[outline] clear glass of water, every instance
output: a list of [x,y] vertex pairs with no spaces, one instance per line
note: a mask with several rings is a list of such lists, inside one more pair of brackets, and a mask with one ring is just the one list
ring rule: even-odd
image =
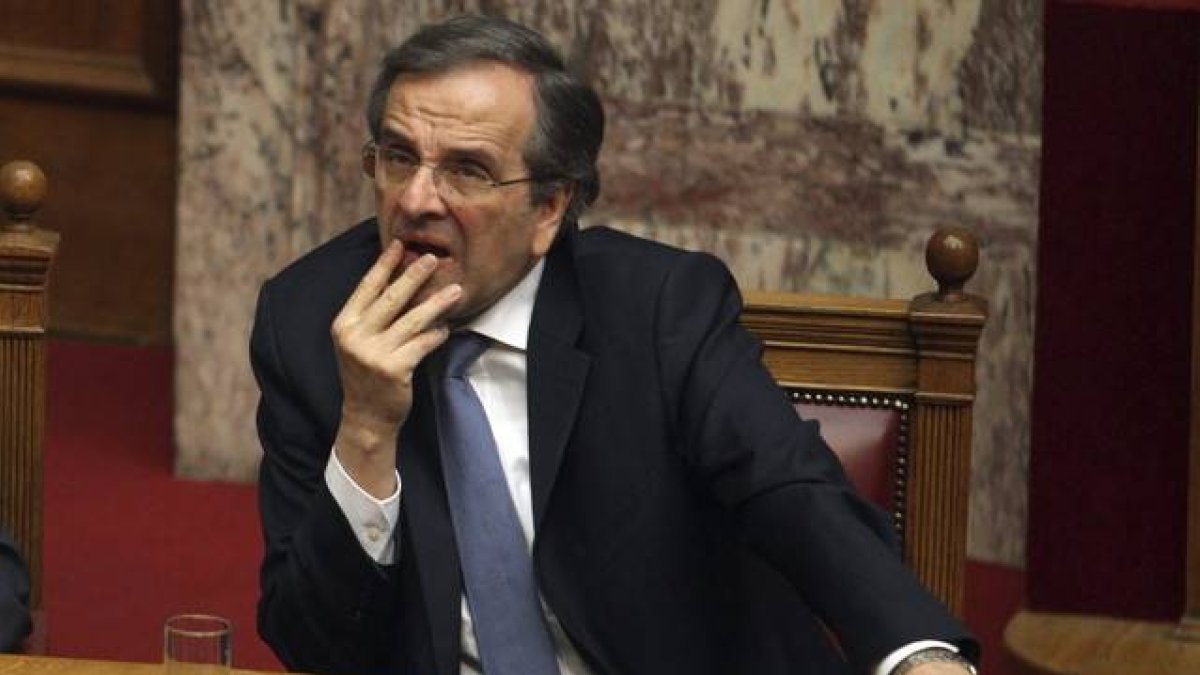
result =
[[218,616],[199,614],[183,614],[169,617],[164,624],[164,675],[228,675],[232,662],[232,626],[229,620]]

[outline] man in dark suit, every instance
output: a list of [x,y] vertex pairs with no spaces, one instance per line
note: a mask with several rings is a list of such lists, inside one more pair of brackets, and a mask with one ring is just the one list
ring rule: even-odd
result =
[[28,607],[30,590],[30,582],[27,569],[14,542],[4,531],[0,529],[0,652],[16,652],[31,629],[31,621]]
[[900,564],[887,520],[853,492],[814,424],[800,421],[759,362],[759,346],[738,324],[741,299],[726,269],[711,256],[672,249],[602,228],[577,230],[576,217],[599,193],[595,164],[603,133],[603,112],[593,91],[569,75],[541,35],[495,18],[465,17],[422,30],[386,57],[367,110],[372,139],[363,150],[364,170],[374,181],[378,214],[309,254],[263,286],[251,342],[251,358],[260,385],[261,505],[267,549],[262,571],[259,630],[288,667],[316,672],[475,673],[498,675],[869,673],[928,675],[968,673],[976,644]]

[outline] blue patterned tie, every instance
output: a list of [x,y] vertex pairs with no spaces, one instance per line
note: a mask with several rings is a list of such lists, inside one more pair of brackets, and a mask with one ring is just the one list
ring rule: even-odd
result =
[[476,394],[464,373],[488,346],[488,339],[475,333],[456,333],[443,348],[445,363],[444,375],[435,391],[443,470],[466,593],[485,675],[559,675],[555,652],[540,605],[530,554],[508,487],[488,420]]

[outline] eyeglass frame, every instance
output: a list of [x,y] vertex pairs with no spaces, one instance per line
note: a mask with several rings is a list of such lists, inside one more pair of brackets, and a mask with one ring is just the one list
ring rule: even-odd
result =
[[[521,178],[499,181],[489,178],[480,182],[478,191],[468,193],[445,183],[445,167],[438,163],[422,161],[413,153],[408,153],[413,155],[415,164],[412,175],[403,181],[396,183],[384,183],[390,187],[405,187],[414,177],[422,166],[431,169],[434,188],[442,199],[450,201],[462,200],[467,201],[489,194],[491,190],[518,184],[536,182],[544,178],[532,174]],[[381,147],[380,143],[373,139],[365,142],[361,150],[362,170],[367,177],[378,182],[377,173],[377,165],[381,158],[379,151]],[[453,193],[448,196],[448,191]]]

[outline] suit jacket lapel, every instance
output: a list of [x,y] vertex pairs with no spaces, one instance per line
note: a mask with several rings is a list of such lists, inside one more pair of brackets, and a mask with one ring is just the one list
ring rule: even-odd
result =
[[[405,525],[413,530],[401,540],[413,548],[422,590],[425,615],[428,619],[433,655],[437,673],[448,675],[459,672],[461,583],[456,546],[442,478],[436,430],[436,421],[426,368],[420,368],[414,376],[414,404],[407,423],[402,428],[398,453],[398,462],[403,482],[402,508],[405,512]],[[409,555],[408,551],[400,551],[399,555]]]
[[531,323],[527,356],[527,380],[532,501],[535,532],[540,532],[542,522],[569,437],[574,425],[590,362],[589,356],[577,348],[582,321],[579,291],[575,275],[571,232],[567,232],[549,256],[536,299]]

